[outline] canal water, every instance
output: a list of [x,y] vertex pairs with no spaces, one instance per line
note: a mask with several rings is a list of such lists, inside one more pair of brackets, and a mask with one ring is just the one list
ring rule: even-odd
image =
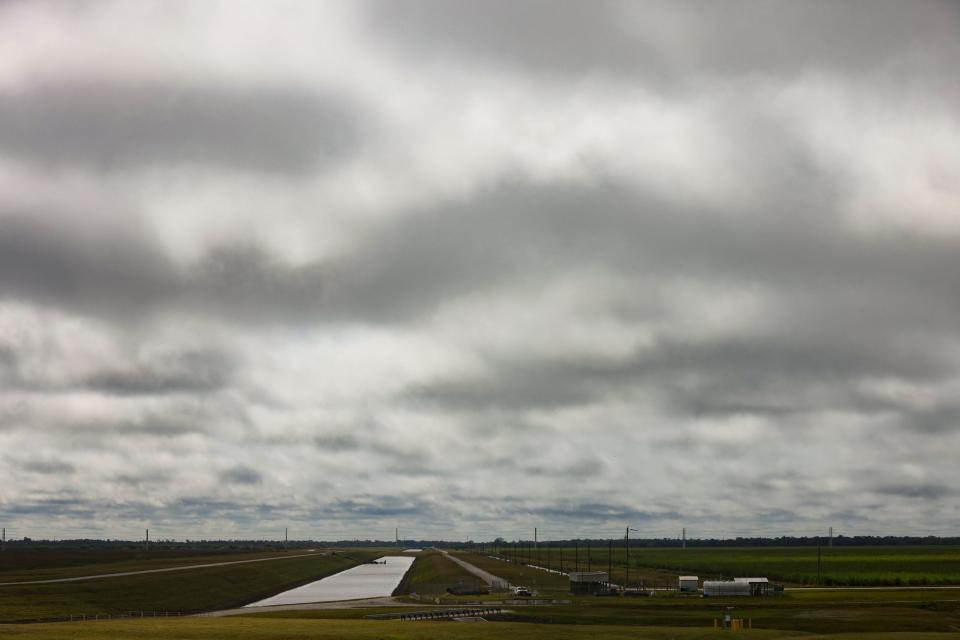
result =
[[414,561],[414,557],[392,556],[377,558],[377,564],[362,564],[322,579],[247,605],[247,607],[256,607],[333,601],[390,596]]

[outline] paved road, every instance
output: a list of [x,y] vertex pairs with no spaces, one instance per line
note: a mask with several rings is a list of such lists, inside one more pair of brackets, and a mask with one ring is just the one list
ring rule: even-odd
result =
[[495,582],[503,584],[509,588],[509,583],[505,580],[490,573],[457,557],[449,555],[447,551],[441,549],[441,553],[449,559],[462,567],[485,582],[488,586],[492,586]]
[[277,560],[325,555],[324,553],[310,553],[304,554],[280,556],[254,559],[180,566],[156,569],[109,573],[64,578],[0,583],[0,587],[5,586],[60,583],[101,579],[137,575],[158,573],[205,568],[240,564],[262,562]]

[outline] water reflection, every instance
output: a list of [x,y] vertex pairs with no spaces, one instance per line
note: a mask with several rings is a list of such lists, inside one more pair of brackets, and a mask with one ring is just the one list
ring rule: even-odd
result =
[[377,564],[363,564],[322,579],[245,606],[255,607],[344,600],[388,596],[392,593],[414,561],[414,557],[392,556],[377,558]]

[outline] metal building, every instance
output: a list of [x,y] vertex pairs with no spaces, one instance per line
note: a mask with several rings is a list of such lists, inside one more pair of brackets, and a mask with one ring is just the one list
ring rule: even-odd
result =
[[679,576],[678,588],[680,592],[697,592],[699,585],[699,580],[698,576]]
[[742,578],[735,578],[731,581],[704,581],[703,586],[703,595],[716,597],[723,596],[763,596],[771,594],[771,585],[768,579],[764,577],[744,577]]
[[576,594],[593,594],[606,592],[611,588],[609,576],[608,572],[569,572],[570,584],[570,592]]

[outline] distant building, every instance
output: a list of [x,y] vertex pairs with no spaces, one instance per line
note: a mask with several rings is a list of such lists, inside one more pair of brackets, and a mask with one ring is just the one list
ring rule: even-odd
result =
[[743,577],[728,581],[703,581],[703,595],[707,597],[746,596],[764,596],[774,594],[782,594],[782,586],[772,584],[766,577]]
[[594,594],[604,592],[610,590],[610,580],[608,572],[569,572],[570,584],[570,592],[576,594]]
[[678,587],[680,592],[694,592],[698,591],[699,585],[699,580],[698,576],[679,576],[679,583]]

